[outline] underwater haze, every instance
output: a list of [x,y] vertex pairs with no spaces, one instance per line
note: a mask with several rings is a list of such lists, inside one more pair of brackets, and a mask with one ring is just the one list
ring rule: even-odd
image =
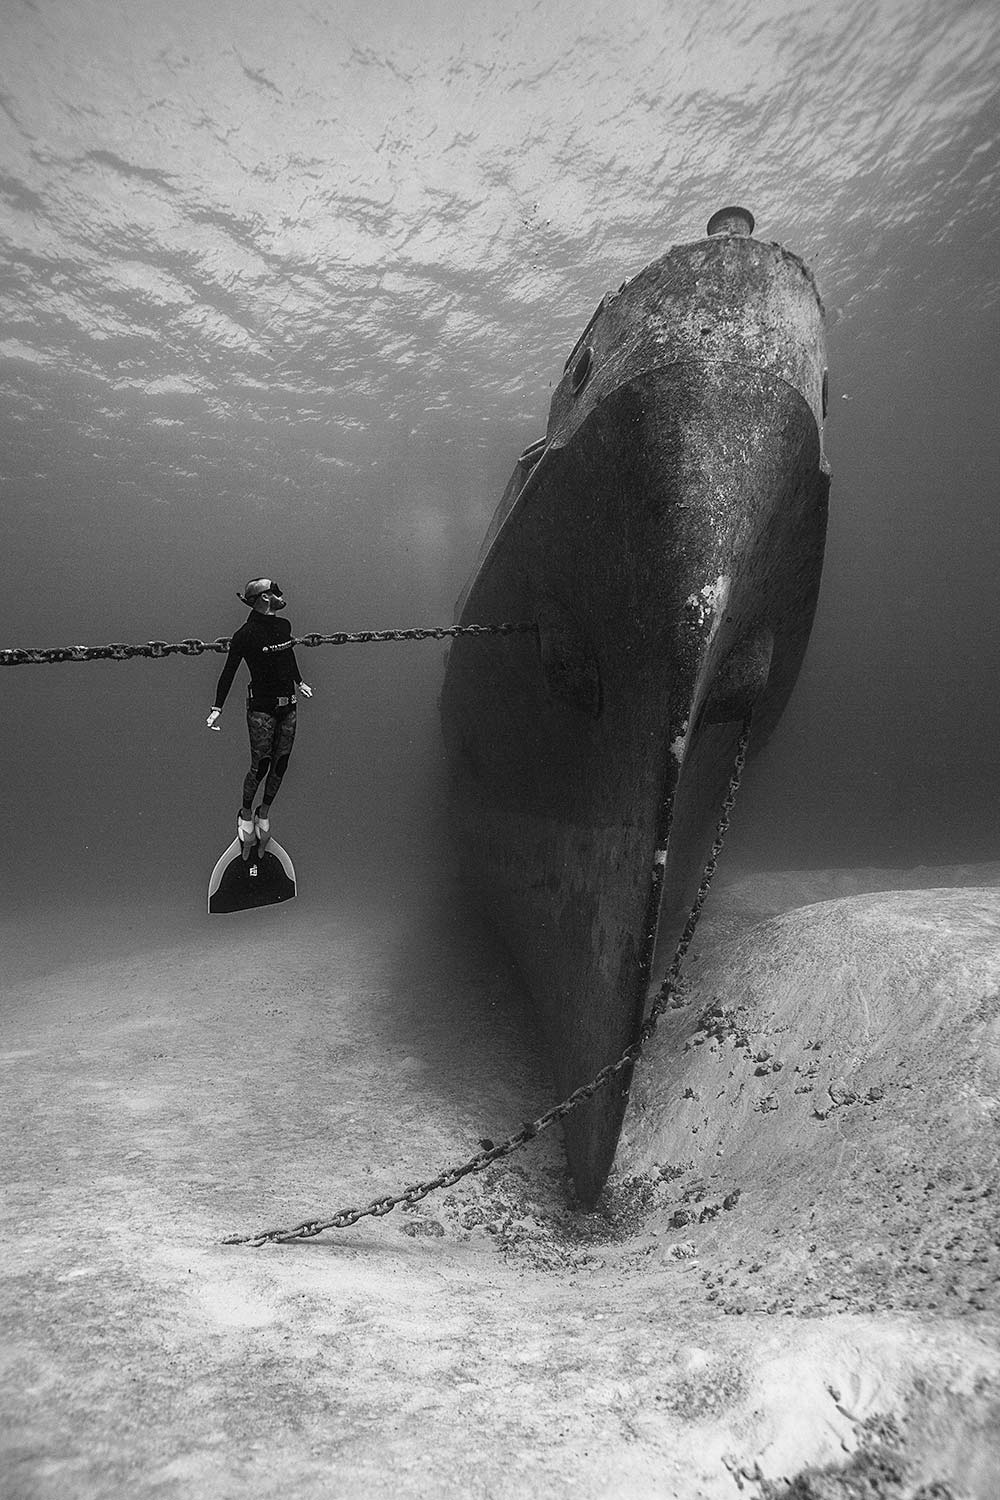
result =
[[[741,202],[756,214],[757,234],[800,253],[814,269],[829,317],[831,522],[820,607],[806,664],[783,724],[746,777],[729,856],[749,867],[926,864],[998,859],[998,320],[1000,11],[993,0],[716,0],[545,0],[216,3],[194,0],[7,0],[0,23],[0,379],[2,386],[0,647],[229,636],[246,615],[235,594],[255,574],[280,580],[295,634],[447,623],[517,453],[544,431],[549,399],[566,357],[602,295],[677,242],[699,238],[716,207]],[[247,751],[240,681],[230,693],[220,735],[205,731],[222,656],[0,669],[4,748],[3,881],[8,912],[78,907],[183,914],[203,911],[208,872],[233,833]],[[311,898],[383,878],[400,885],[445,861],[437,701],[445,648],[432,643],[299,649],[299,665],[316,696],[300,708],[298,741],[272,820]]]

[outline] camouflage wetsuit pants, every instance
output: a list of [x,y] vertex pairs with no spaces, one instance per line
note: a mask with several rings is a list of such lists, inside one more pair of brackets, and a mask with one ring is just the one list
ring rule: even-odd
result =
[[262,801],[269,806],[276,796],[286,769],[294,740],[296,727],[296,706],[269,712],[248,708],[247,719],[250,740],[251,764],[243,785],[243,808],[250,808],[259,783],[266,777]]

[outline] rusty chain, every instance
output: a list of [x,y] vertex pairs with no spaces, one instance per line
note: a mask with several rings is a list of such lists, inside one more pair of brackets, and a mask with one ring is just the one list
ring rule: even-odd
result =
[[[0,648],[0,666],[32,665],[103,660],[119,661],[140,657],[157,659],[176,654],[193,656],[208,652],[227,653],[232,638],[222,637],[212,641],[191,638],[175,643],[152,641],[141,644],[112,643],[101,646],[77,645],[47,648]],[[538,628],[533,622],[502,622],[494,624],[477,624],[375,631],[339,632],[330,634],[310,633],[291,640],[291,646],[345,645],[448,638],[462,636],[504,635],[533,632]]]
[[[433,1192],[453,1185],[466,1176],[480,1172],[494,1162],[513,1153],[597,1093],[627,1068],[631,1068],[639,1059],[665,1010],[682,1006],[677,996],[681,967],[696,928],[717,867],[744,768],[751,723],[749,716],[742,725],[732,772],[711,852],[667,973],[634,1042],[614,1062],[601,1069],[595,1077],[501,1143],[478,1152],[463,1163],[442,1172],[434,1178],[410,1186],[397,1194],[380,1197],[362,1207],[343,1208],[324,1219],[311,1219],[289,1228],[280,1227],[223,1239],[222,1244],[258,1247],[269,1242],[282,1243],[314,1237],[329,1229],[344,1229],[367,1217],[383,1217],[402,1204],[413,1205]],[[658,904],[663,878],[663,863],[654,864],[654,901]]]
[[[635,1066],[667,1006],[675,1005],[680,970],[713,879],[745,763],[750,726],[749,717],[743,724],[732,774],[711,853],[668,972],[633,1043],[616,1060],[599,1071],[595,1077],[501,1143],[480,1151],[463,1163],[393,1195],[378,1198],[363,1207],[344,1208],[325,1219],[308,1220],[296,1226],[227,1237],[222,1244],[258,1246],[268,1242],[286,1242],[315,1236],[327,1230],[347,1228],[365,1217],[382,1217],[402,1204],[413,1204],[513,1153],[597,1093],[627,1068]],[[174,643],[155,640],[140,644],[112,643],[101,646],[77,645],[47,648],[0,648],[0,667],[143,658],[157,659],[176,654],[194,656],[209,652],[227,654],[232,638],[221,637],[209,642],[193,637]],[[291,646],[346,645],[536,632],[535,622],[503,622],[497,623],[322,634],[314,632],[292,639]],[[654,864],[654,903],[658,901],[664,866]]]

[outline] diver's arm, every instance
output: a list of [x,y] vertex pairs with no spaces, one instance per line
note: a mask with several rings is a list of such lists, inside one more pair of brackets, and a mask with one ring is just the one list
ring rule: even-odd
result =
[[243,659],[244,653],[243,644],[236,635],[232,640],[227,658],[218,681],[214,702],[214,709],[221,711],[233,682],[240,663]]
[[215,730],[219,729],[217,721],[233,682],[240,663],[244,657],[244,648],[238,632],[233,638],[224,666],[219,678],[212,710],[206,721],[207,727]]
[[291,651],[291,660],[293,679],[297,689],[307,699],[312,696],[312,690],[310,686],[303,681],[295,656],[294,647]]

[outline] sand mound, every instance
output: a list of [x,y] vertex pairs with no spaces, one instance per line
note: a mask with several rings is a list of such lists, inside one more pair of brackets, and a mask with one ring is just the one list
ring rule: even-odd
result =
[[[805,1428],[815,1436],[820,1411],[907,1416],[910,1462],[921,1445],[935,1478],[949,1477],[961,1493],[1000,1493],[997,1374],[979,1373],[964,1394],[953,1383],[956,1370],[972,1368],[954,1340],[958,1329],[994,1329],[1000,1306],[1000,1178],[997,1147],[1000,1093],[1000,891],[978,888],[882,892],[805,906],[759,924],[699,963],[682,1007],[667,1014],[635,1077],[618,1163],[622,1177],[657,1182],[655,1223],[668,1234],[665,1255],[694,1266],[709,1299],[728,1314],[847,1315],[844,1324],[863,1323],[835,1349],[827,1317],[809,1338],[778,1339],[771,1367],[761,1369],[759,1420],[748,1450],[768,1452],[763,1474],[785,1472],[779,1450]],[[891,1334],[891,1317],[914,1314],[927,1336],[921,1349],[911,1320],[902,1341]],[[861,1402],[841,1396],[847,1387],[870,1394]],[[910,1493],[886,1484],[872,1494]]]
[[[703,964],[683,1007],[666,1016],[636,1076],[618,1165],[626,1174],[654,1170],[676,1177],[677,1221],[702,1201],[738,1198],[740,1212],[719,1217],[730,1239],[778,1240],[792,1221],[818,1241],[817,1255],[837,1262],[837,1275],[824,1294],[855,1304],[877,1280],[880,1305],[935,1306],[956,1298],[977,1307],[996,1304],[1000,1259],[997,1244],[997,1102],[1000,1091],[1000,892],[987,889],[886,892],[797,909],[759,925]],[[963,1238],[962,1264],[936,1275],[935,1260],[952,1262],[956,1232]],[[881,1257],[892,1263],[888,1287],[877,1263]],[[848,1277],[843,1258],[850,1250],[856,1275]]]
[[1000,887],[1000,862],[943,866],[918,866],[902,869],[871,867],[806,870],[767,871],[722,879],[718,882],[709,907],[709,916],[719,907],[758,920],[790,909],[841,898],[875,892],[896,892],[947,888]]

